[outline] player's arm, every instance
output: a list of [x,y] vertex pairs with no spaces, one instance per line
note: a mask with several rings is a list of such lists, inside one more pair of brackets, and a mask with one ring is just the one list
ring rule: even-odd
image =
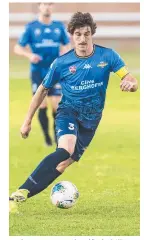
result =
[[120,87],[122,91],[134,92],[137,91],[138,87],[138,83],[136,78],[134,78],[130,73],[126,75],[122,80],[120,84]]
[[32,99],[30,105],[29,109],[26,115],[26,117],[22,126],[20,130],[21,132],[21,134],[23,138],[27,138],[29,133],[31,129],[31,123],[34,115],[36,111],[44,99],[48,92],[48,89],[45,89],[43,85],[40,85]]
[[111,69],[121,80],[120,87],[122,91],[133,92],[135,92],[138,88],[138,84],[137,79],[132,76],[127,69],[123,60],[118,53],[113,50],[112,49],[111,56]]
[[31,30],[29,26],[30,25],[26,25],[24,31],[19,39],[17,44],[14,47],[14,53],[20,56],[23,56],[27,58],[33,63],[38,63],[41,59],[42,58],[38,55],[33,53],[25,47],[27,46],[27,45],[31,43]]
[[44,99],[47,94],[49,89],[55,85],[59,80],[60,82],[60,75],[61,67],[57,60],[57,58],[51,65],[49,70],[42,83],[37,90],[31,101],[30,106],[26,115],[26,117],[20,131],[23,138],[29,137],[28,136],[31,129],[31,123],[35,113],[38,108]]
[[130,74],[125,66],[123,67],[116,72],[115,72],[121,79],[120,87],[122,91],[133,92],[135,92],[138,88],[138,84],[137,79]]
[[36,111],[41,104],[44,99],[46,96],[48,92],[48,89],[47,89],[41,84],[38,88],[36,92],[31,101],[29,109],[25,120],[29,123],[31,123],[31,122]]
[[27,58],[31,61],[30,62],[34,63],[38,63],[41,59],[41,56],[38,55],[33,53],[29,50],[27,50],[27,48],[20,45],[21,44],[16,44],[14,47],[14,53],[20,56],[22,56]]

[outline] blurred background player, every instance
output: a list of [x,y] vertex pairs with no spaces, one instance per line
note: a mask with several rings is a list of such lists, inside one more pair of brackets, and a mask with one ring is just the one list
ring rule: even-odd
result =
[[[38,3],[39,14],[38,19],[27,24],[24,31],[22,35],[19,39],[17,44],[15,46],[14,50],[17,55],[23,56],[29,59],[31,64],[30,67],[30,74],[33,94],[35,94],[38,87],[47,73],[50,66],[54,59],[58,57],[59,55],[64,53],[70,50],[69,38],[67,33],[65,27],[62,22],[58,21],[52,21],[52,15],[54,4],[52,3]],[[45,141],[48,146],[52,145],[52,140],[49,134],[49,120],[47,114],[47,98],[45,98],[41,104],[39,108],[38,117],[45,139]],[[57,84],[49,91],[48,96],[51,104],[52,108],[53,119],[55,116],[58,104],[61,98],[61,88],[60,84]],[[29,44],[30,50],[25,47]],[[54,134],[55,136],[55,129]]]

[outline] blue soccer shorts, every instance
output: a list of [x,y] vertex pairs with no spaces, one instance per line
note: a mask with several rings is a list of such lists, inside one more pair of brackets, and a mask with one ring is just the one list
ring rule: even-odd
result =
[[86,121],[90,121],[88,120],[84,121],[80,121],[76,115],[68,110],[68,111],[62,109],[58,109],[55,121],[55,127],[56,125],[55,132],[56,130],[57,142],[62,135],[69,134],[74,134],[77,138],[77,139],[74,152],[71,157],[73,160],[78,161],[80,161],[79,160],[88,146],[92,140],[95,134],[97,128],[101,119],[99,116],[97,120],[95,120],[95,124],[90,125],[89,123],[87,124],[86,125]]
[[[31,74],[31,79],[32,91],[33,95],[35,94],[39,86],[42,82],[45,76],[45,74],[44,74],[39,71],[32,71]],[[61,96],[62,94],[61,85],[59,84],[55,84],[53,88],[49,89],[48,94],[48,96]]]

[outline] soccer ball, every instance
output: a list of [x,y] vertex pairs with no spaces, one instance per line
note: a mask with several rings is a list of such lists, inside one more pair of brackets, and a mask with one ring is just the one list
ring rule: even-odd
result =
[[54,205],[59,208],[67,209],[72,207],[76,202],[79,196],[79,194],[78,190],[75,185],[68,181],[62,181],[54,185],[54,186],[51,191],[50,197],[53,205]]

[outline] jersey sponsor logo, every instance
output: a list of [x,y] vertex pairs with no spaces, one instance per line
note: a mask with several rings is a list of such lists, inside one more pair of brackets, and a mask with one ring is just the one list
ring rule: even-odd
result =
[[95,88],[103,86],[103,82],[98,82],[100,83],[95,82],[95,80],[84,80],[86,81],[81,81],[80,85],[81,84],[82,85],[75,86],[71,86],[71,89],[74,90],[83,90]]
[[68,129],[70,130],[74,130],[74,124],[73,123],[69,123],[69,125]]
[[104,68],[104,67],[108,65],[109,64],[103,61],[102,61],[96,66],[99,67]]
[[39,48],[44,47],[59,47],[60,43],[56,42],[55,42],[51,39],[43,39],[41,43],[37,43],[36,42],[35,47]]
[[44,31],[46,33],[50,33],[51,31],[51,29],[47,28],[45,28]]
[[70,66],[69,69],[70,72],[74,74],[76,71],[76,66]]
[[37,27],[34,31],[34,34],[37,36],[41,34],[41,30],[38,28]]
[[83,68],[84,69],[89,69],[93,67],[89,64],[85,64]]

